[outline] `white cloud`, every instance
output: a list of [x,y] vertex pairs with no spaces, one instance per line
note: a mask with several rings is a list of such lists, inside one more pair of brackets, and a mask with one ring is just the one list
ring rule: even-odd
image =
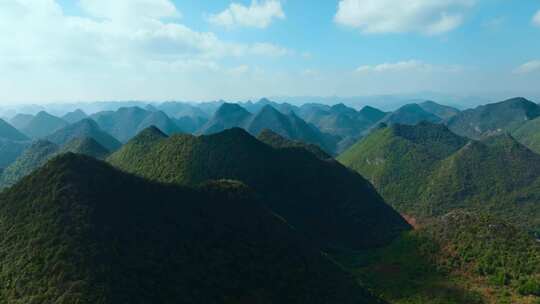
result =
[[540,72],[540,60],[532,60],[517,67],[514,71],[515,74],[526,74],[536,72]]
[[213,24],[230,28],[235,27],[243,27],[266,28],[271,24],[274,19],[282,19],[286,18],[279,0],[265,0],[261,2],[253,0],[249,7],[237,3],[233,3],[225,10],[217,14],[209,16],[208,21]]
[[417,60],[409,60],[407,61],[403,61],[392,63],[384,63],[376,65],[364,65],[357,68],[355,72],[362,73],[385,73],[408,72],[412,71],[417,72],[458,72],[463,70],[464,68],[460,66],[454,65],[449,66],[445,65],[436,65],[430,64]]
[[532,21],[534,25],[539,26],[540,26],[540,9],[534,16]]
[[441,34],[452,30],[460,26],[463,22],[467,11],[475,4],[476,0],[411,0],[407,1],[397,0],[340,0],[337,12],[333,20],[339,24],[359,29],[364,33],[372,34],[379,33],[402,33],[413,32],[431,35]]
[[91,15],[95,17],[112,19],[113,20],[126,20],[134,18],[153,18],[157,19],[167,17],[180,17],[180,13],[176,8],[173,3],[168,0],[86,0],[80,0],[80,7]]

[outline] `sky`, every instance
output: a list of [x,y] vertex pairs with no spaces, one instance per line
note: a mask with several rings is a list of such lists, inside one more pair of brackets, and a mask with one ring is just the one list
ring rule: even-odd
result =
[[243,100],[268,96],[361,96],[387,94],[413,94],[417,92],[435,92],[460,95],[540,95],[540,0],[206,0],[0,0],[0,104],[93,101],[107,100],[182,101]]

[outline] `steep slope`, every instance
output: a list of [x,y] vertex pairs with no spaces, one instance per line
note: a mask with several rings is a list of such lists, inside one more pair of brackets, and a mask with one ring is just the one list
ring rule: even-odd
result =
[[15,161],[31,143],[28,141],[13,141],[4,139],[0,139],[0,168],[5,168]]
[[119,172],[108,165],[87,157],[67,154],[53,160],[41,169],[0,195],[0,234],[2,238],[2,248],[0,278],[0,292],[7,303],[41,302],[46,303],[267,303],[343,303],[347,304],[380,303],[377,299],[361,288],[343,271],[310,245],[284,222],[259,204],[254,196],[246,187],[233,182],[213,183],[198,189],[161,185]]
[[194,133],[201,128],[204,124],[208,122],[208,119],[203,117],[197,117],[183,116],[174,120],[177,126],[182,130],[188,133]]
[[122,142],[126,142],[134,136],[136,135],[140,124],[152,113],[138,107],[125,107],[119,109],[116,111],[107,111],[101,112],[91,115],[91,118],[96,121],[100,128]]
[[269,129],[264,129],[257,137],[257,139],[266,144],[277,149],[286,148],[302,148],[310,152],[322,160],[331,159],[332,157],[324,151],[317,145],[309,144],[299,141],[290,140],[280,135]]
[[71,152],[72,153],[80,154],[96,158],[97,159],[105,159],[111,152],[108,150],[93,138],[89,137],[78,137],[71,140],[64,145],[62,147],[58,152],[58,154],[62,154]]
[[424,122],[415,126],[401,125],[384,126],[369,135],[350,148],[337,158],[340,162],[361,174],[372,182],[385,199],[400,211],[409,211],[417,206],[418,198],[422,191],[422,186],[425,185],[427,176],[440,161],[451,155],[466,144],[467,140],[454,134],[442,125]]
[[426,211],[432,214],[443,214],[453,209],[466,207],[470,209],[485,210],[526,229],[540,232],[540,167],[540,155],[531,151],[506,134],[489,138],[481,142],[474,142],[467,145],[442,162],[429,177],[423,200],[426,205]]
[[259,112],[248,119],[242,127],[253,135],[257,135],[267,128],[287,138],[321,146],[325,150],[331,152],[335,150],[335,143],[330,136],[321,133],[318,129],[311,125],[310,125],[293,113],[286,115],[280,112],[270,105],[265,105]]
[[62,117],[63,120],[71,124],[76,123],[84,119],[88,118],[88,116],[85,112],[80,109],[75,110],[75,111],[67,113],[63,116]]
[[323,161],[302,148],[275,149],[255,139],[244,130],[235,128],[210,136],[175,135],[167,139],[160,139],[142,153],[136,153],[129,143],[107,159],[120,169],[161,182],[194,185],[208,180],[223,179],[233,179],[242,181],[262,194],[268,207],[288,221],[292,225],[323,246],[338,248],[364,248],[384,244],[408,227],[404,220],[388,206],[384,202],[368,182],[359,175],[332,161]]
[[9,120],[9,123],[17,129],[20,130],[24,129],[28,124],[34,117],[33,115],[27,114],[17,114]]
[[326,109],[315,107],[311,108],[310,112],[305,113],[306,121],[313,124],[323,132],[333,135],[340,138],[336,149],[338,153],[349,147],[351,143],[356,142],[363,134],[367,130],[383,117],[385,112],[381,112],[374,108],[365,108],[361,111],[357,111],[342,104],[338,104]]
[[38,140],[30,145],[15,161],[4,170],[0,179],[0,189],[14,184],[24,177],[43,165],[58,152],[59,148],[58,145],[45,140]]
[[426,101],[419,104],[419,106],[424,110],[437,116],[446,121],[455,116],[461,112],[457,109],[449,106],[439,104],[433,101]]
[[137,127],[137,133],[138,133],[151,126],[155,126],[159,129],[166,134],[171,135],[177,133],[183,133],[182,129],[171,119],[162,111],[154,111],[147,116]]
[[492,136],[480,142],[470,142],[452,133],[442,125],[431,125],[425,123],[417,126],[396,126],[378,130],[340,156],[338,160],[371,180],[386,201],[402,212],[414,217],[422,218],[442,215],[453,210],[463,208],[470,210],[487,212],[511,223],[535,233],[540,233],[540,156],[526,148],[508,135]]
[[404,106],[393,112],[387,114],[380,122],[388,124],[388,125],[397,124],[415,125],[419,123],[424,121],[434,123],[438,123],[442,122],[442,119],[434,114],[424,110],[422,107],[417,104],[410,104]]
[[242,127],[251,116],[251,113],[246,110],[237,104],[225,103],[219,107],[219,108],[210,120],[199,129],[196,133],[199,134],[211,134],[216,133],[235,127]]
[[11,125],[2,119],[0,119],[0,139],[4,139],[14,141],[24,141],[29,139],[28,137],[23,134]]
[[381,120],[387,113],[380,110],[376,108],[369,106],[365,106],[358,112],[369,121],[377,122]]
[[526,122],[518,128],[512,131],[512,136],[521,143],[526,146],[530,149],[537,153],[540,153],[540,118],[536,118]]
[[114,151],[120,148],[121,144],[119,141],[101,129],[96,122],[91,119],[87,118],[67,126],[46,137],[46,139],[59,145],[63,145],[76,138],[80,138],[89,137],[95,140],[109,151]]
[[131,171],[135,171],[144,170],[143,162],[145,159],[147,152],[152,150],[157,143],[168,138],[169,137],[153,125],[141,132],[127,143],[118,151],[108,157],[108,162],[115,164],[125,164],[122,166],[126,166],[129,164]]
[[524,98],[515,98],[496,103],[480,106],[476,108],[463,111],[448,121],[448,125],[451,130],[457,134],[474,139],[479,139],[485,136],[505,132],[510,132],[520,126],[527,121],[540,116],[540,106]]
[[21,131],[27,135],[32,138],[42,138],[47,136],[62,128],[67,126],[69,124],[67,122],[55,116],[48,114],[47,112],[41,111],[34,117],[32,119]]

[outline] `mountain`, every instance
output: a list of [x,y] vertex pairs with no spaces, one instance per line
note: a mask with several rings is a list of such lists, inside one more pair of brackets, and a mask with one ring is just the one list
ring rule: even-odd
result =
[[21,131],[32,138],[42,138],[47,136],[62,128],[67,126],[69,124],[67,122],[55,116],[48,114],[47,112],[41,111],[34,117],[28,123]]
[[459,110],[453,107],[448,106],[439,104],[433,101],[424,101],[426,102],[419,103],[419,105],[423,110],[433,114],[446,121],[455,116],[461,112]]
[[67,113],[63,116],[62,117],[63,120],[71,124],[75,123],[87,118],[88,116],[85,112],[79,109],[77,109],[77,110]]
[[92,157],[98,159],[104,159],[111,153],[108,149],[103,146],[92,137],[77,137],[79,138],[74,138],[68,142],[59,150],[57,154],[72,153],[80,154]]
[[154,111],[145,117],[138,126],[136,133],[138,133],[147,128],[151,126],[155,126],[166,134],[171,135],[177,133],[183,133],[180,127],[162,111]]
[[14,141],[22,141],[29,140],[29,138],[23,134],[11,125],[2,119],[0,119],[0,139],[4,139]]
[[522,125],[516,129],[511,132],[512,136],[521,143],[537,153],[540,153],[540,117],[527,121]]
[[23,152],[30,144],[30,141],[14,141],[0,138],[0,168],[5,168],[14,162]]
[[369,106],[364,106],[359,112],[362,116],[371,121],[379,122],[387,113],[380,110],[376,108]]
[[113,136],[122,142],[126,142],[146,128],[153,125],[159,128],[164,132],[170,134],[181,132],[181,131],[174,121],[161,111],[148,111],[138,107],[125,107],[113,112],[113,111],[100,112],[92,115],[91,118],[96,121],[100,128]]
[[193,185],[210,180],[223,179],[238,180],[253,188],[262,195],[267,206],[293,226],[326,248],[364,248],[384,244],[408,227],[404,220],[385,203],[369,183],[360,176],[334,161],[324,161],[302,148],[275,149],[261,142],[242,129],[234,128],[209,136],[175,135],[165,139],[152,136],[153,141],[135,138],[135,144],[129,143],[108,158],[109,162],[122,170],[160,182]]
[[96,113],[90,116],[92,119],[97,122],[100,128],[122,142],[126,142],[127,141],[137,134],[138,127],[141,123],[151,112],[142,109],[138,107],[124,107],[114,111],[105,111]]
[[332,137],[322,133],[315,127],[307,123],[296,115],[297,114],[292,113],[285,115],[269,105],[265,105],[257,114],[251,116],[245,123],[243,127],[245,129],[253,135],[257,135],[267,128],[289,139],[300,141],[321,146],[326,151],[335,151],[335,141]]
[[258,202],[256,196],[247,187],[235,182],[215,182],[196,188],[157,184],[119,171],[104,163],[88,157],[72,154],[67,154],[56,158],[34,173],[0,195],[0,233],[3,237],[0,276],[0,290],[6,303],[28,303],[36,301],[46,303],[266,303],[316,303],[372,304],[383,303],[358,285],[356,281],[326,256],[315,248],[284,221],[270,212]]
[[182,116],[174,120],[177,126],[182,130],[188,133],[194,133],[201,128],[204,124],[208,122],[208,119],[203,117]]
[[199,118],[203,118],[208,119],[208,114],[199,108],[198,105],[193,105],[185,103],[179,102],[165,102],[156,106],[157,109],[166,113],[169,117],[177,119],[178,118],[184,117]]
[[380,128],[361,140],[337,158],[342,163],[370,180],[385,199],[401,212],[405,212],[418,206],[418,198],[422,192],[422,187],[426,182],[426,177],[440,161],[451,155],[466,144],[467,140],[451,132],[444,125],[422,122],[415,126],[397,124]]
[[81,138],[88,137],[92,138],[109,151],[114,151],[120,148],[121,144],[118,140],[102,130],[94,120],[87,118],[67,126],[46,137],[46,139],[61,146],[76,138]]
[[220,132],[231,128],[243,126],[246,122],[251,116],[252,114],[238,104],[225,103],[221,105],[210,120],[199,129],[196,133],[199,134],[204,134],[206,135]]
[[492,136],[480,142],[471,142],[440,163],[430,176],[424,194],[424,200],[430,203],[426,206],[431,214],[441,214],[457,208],[465,207],[480,210],[486,210],[500,218],[508,220],[512,223],[534,232],[540,232],[540,179],[540,156],[522,145],[510,136],[506,135]]
[[336,147],[336,138],[321,132],[315,127],[307,123],[292,112],[288,114],[284,114],[268,104],[262,107],[260,111],[255,114],[252,114],[238,104],[231,104],[225,103],[217,110],[215,114],[196,134],[201,134],[205,135],[217,133],[231,128],[238,127],[243,128],[255,136],[265,129],[271,130],[287,138],[321,146],[325,150],[331,152],[335,151]]
[[457,209],[462,209],[487,212],[520,227],[540,234],[540,156],[522,145],[509,135],[492,136],[480,141],[470,141],[452,133],[444,126],[424,123],[416,126],[404,126],[398,125],[378,130],[341,155],[338,160],[369,179],[379,191],[385,200],[401,212],[419,218],[438,216]]
[[17,129],[20,130],[24,129],[30,122],[34,117],[33,115],[27,114],[17,114],[9,120],[9,123]]
[[434,123],[438,123],[442,122],[442,119],[436,115],[429,112],[423,109],[420,105],[416,104],[409,104],[404,106],[393,112],[387,114],[380,122],[388,124],[388,125],[397,124],[415,125],[419,123],[424,121]]
[[374,108],[370,108],[366,107],[359,111],[341,104],[338,104],[331,107],[318,107],[316,106],[304,108],[302,112],[306,121],[314,125],[323,132],[340,138],[337,148],[337,153],[341,152],[355,142],[371,127],[386,114]]
[[269,129],[264,129],[257,137],[257,139],[264,143],[277,149],[288,148],[301,148],[305,149],[316,156],[320,159],[325,160],[333,158],[318,146],[313,144],[308,144],[300,141],[296,141],[288,139],[280,135]]
[[447,124],[451,130],[457,134],[468,137],[473,139],[477,139],[494,134],[505,132],[510,132],[519,127],[524,123],[539,116],[540,116],[540,106],[524,98],[515,98],[499,102],[481,106],[476,108],[463,111],[449,120]]
[[43,165],[58,152],[59,146],[46,140],[38,140],[30,145],[17,159],[4,170],[0,179],[0,189],[14,184],[24,177]]

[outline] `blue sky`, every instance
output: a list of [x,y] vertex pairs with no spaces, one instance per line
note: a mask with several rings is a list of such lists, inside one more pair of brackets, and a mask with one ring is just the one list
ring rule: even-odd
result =
[[180,100],[245,99],[266,96],[355,96],[385,94],[410,94],[415,92],[430,91],[460,95],[539,95],[540,65],[540,0],[328,0],[320,1],[298,0],[208,0],[204,1],[154,0],[12,0],[0,2],[0,67],[0,103],[114,100]]

